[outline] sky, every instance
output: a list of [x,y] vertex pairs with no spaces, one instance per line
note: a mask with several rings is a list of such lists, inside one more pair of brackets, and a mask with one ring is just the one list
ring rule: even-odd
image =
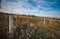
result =
[[0,8],[0,12],[5,12],[15,14],[21,14],[32,15],[39,16],[52,17],[60,17],[60,0],[2,0],[1,4],[2,8],[1,10]]

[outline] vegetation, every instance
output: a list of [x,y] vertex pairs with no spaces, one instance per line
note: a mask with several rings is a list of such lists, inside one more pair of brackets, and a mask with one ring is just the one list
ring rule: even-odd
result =
[[[15,39],[19,38],[18,39],[60,39],[60,20],[48,19],[48,20],[46,19],[46,24],[44,25],[44,21],[43,18],[40,19],[38,18],[34,18],[33,16],[32,18],[27,18],[27,17],[17,17],[17,18],[15,18],[15,20],[14,20],[14,25],[16,24],[17,26],[15,26],[16,28],[13,30],[14,31],[14,37],[17,37]],[[42,19],[42,20],[41,20]]]
[[8,22],[8,16],[5,15],[1,15],[0,13],[0,39],[8,39],[9,28],[8,24],[9,20]]
[[[0,14],[0,39],[56,39],[60,39],[60,19],[59,21],[60,17],[59,19],[55,18],[57,19],[51,18],[52,19],[48,18],[42,17],[44,18],[41,17],[42,18],[33,16],[32,17],[30,16],[24,16],[26,15],[22,16],[18,15],[14,15],[13,14],[14,18],[13,17],[14,21],[12,29],[13,33],[11,33],[11,37],[9,38],[10,34],[9,36],[9,25],[8,27],[9,23],[9,16],[8,18],[9,14]],[[45,23],[44,25],[44,20],[45,18]]]

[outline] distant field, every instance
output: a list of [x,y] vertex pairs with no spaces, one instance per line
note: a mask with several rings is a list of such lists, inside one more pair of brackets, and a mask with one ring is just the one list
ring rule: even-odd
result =
[[[22,15],[8,14],[0,13],[0,38],[2,39],[2,38],[5,39],[9,39],[9,16],[12,15],[13,17],[13,22],[12,33],[13,31],[11,39],[60,39],[60,18],[56,18],[46,17],[37,17],[33,15],[34,16],[28,15]],[[5,38],[3,38],[3,37],[4,37]]]

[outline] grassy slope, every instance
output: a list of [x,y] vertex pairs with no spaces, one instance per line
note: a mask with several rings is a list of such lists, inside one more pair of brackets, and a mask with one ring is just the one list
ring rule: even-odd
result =
[[[54,19],[54,18],[45,18],[46,19],[46,24],[45,25],[43,24],[43,20],[44,18],[43,17],[42,18],[41,17],[39,18],[40,17],[16,16],[16,18],[14,18],[15,21],[14,22],[15,23],[14,26],[16,26],[16,28],[14,29],[16,35],[16,33],[18,34],[16,36],[18,36],[19,37],[20,36],[20,38],[19,39],[60,39],[60,20],[57,19]],[[50,20],[50,21],[49,21]],[[18,26],[18,27],[17,26]],[[22,30],[22,31],[21,31]],[[22,36],[23,35],[23,36]],[[22,37],[21,36],[22,36]]]
[[[55,18],[35,17],[35,16],[22,16],[22,15],[13,15],[14,16],[14,27],[12,27],[12,29],[14,33],[14,36],[13,37],[14,37],[14,39],[60,39],[60,20],[59,19],[54,19]],[[8,26],[8,15],[7,14],[0,14],[0,17],[2,18],[0,19],[0,34],[1,34],[0,36],[4,33],[1,34],[1,31],[3,31],[3,29],[5,34],[4,35],[7,34],[7,28],[6,29],[4,27]],[[43,19],[46,19],[46,24],[45,25],[43,24]],[[6,19],[4,18],[6,16]],[[10,15],[12,15],[10,14]],[[49,21],[49,20],[51,20]],[[1,19],[2,19],[2,20]],[[3,26],[3,27],[2,26]],[[6,32],[6,33],[5,32]]]

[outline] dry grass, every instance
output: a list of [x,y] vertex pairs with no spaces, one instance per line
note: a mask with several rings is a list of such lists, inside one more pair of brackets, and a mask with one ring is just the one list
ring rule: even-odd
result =
[[[44,18],[40,17],[42,18],[38,17],[32,16],[34,17],[28,16],[24,16],[20,15],[22,16],[18,15],[13,15],[14,17],[14,24],[12,28],[13,33],[12,36],[13,34],[12,39],[60,39],[60,20],[59,19],[49,18]],[[9,26],[8,22],[9,24],[8,18],[9,14],[7,15],[8,14],[3,15],[5,14],[0,14],[0,38],[3,39],[1,38],[5,39],[9,39],[9,27],[8,24]],[[42,19],[46,19],[46,23],[45,21],[46,24],[44,24],[44,20]]]

